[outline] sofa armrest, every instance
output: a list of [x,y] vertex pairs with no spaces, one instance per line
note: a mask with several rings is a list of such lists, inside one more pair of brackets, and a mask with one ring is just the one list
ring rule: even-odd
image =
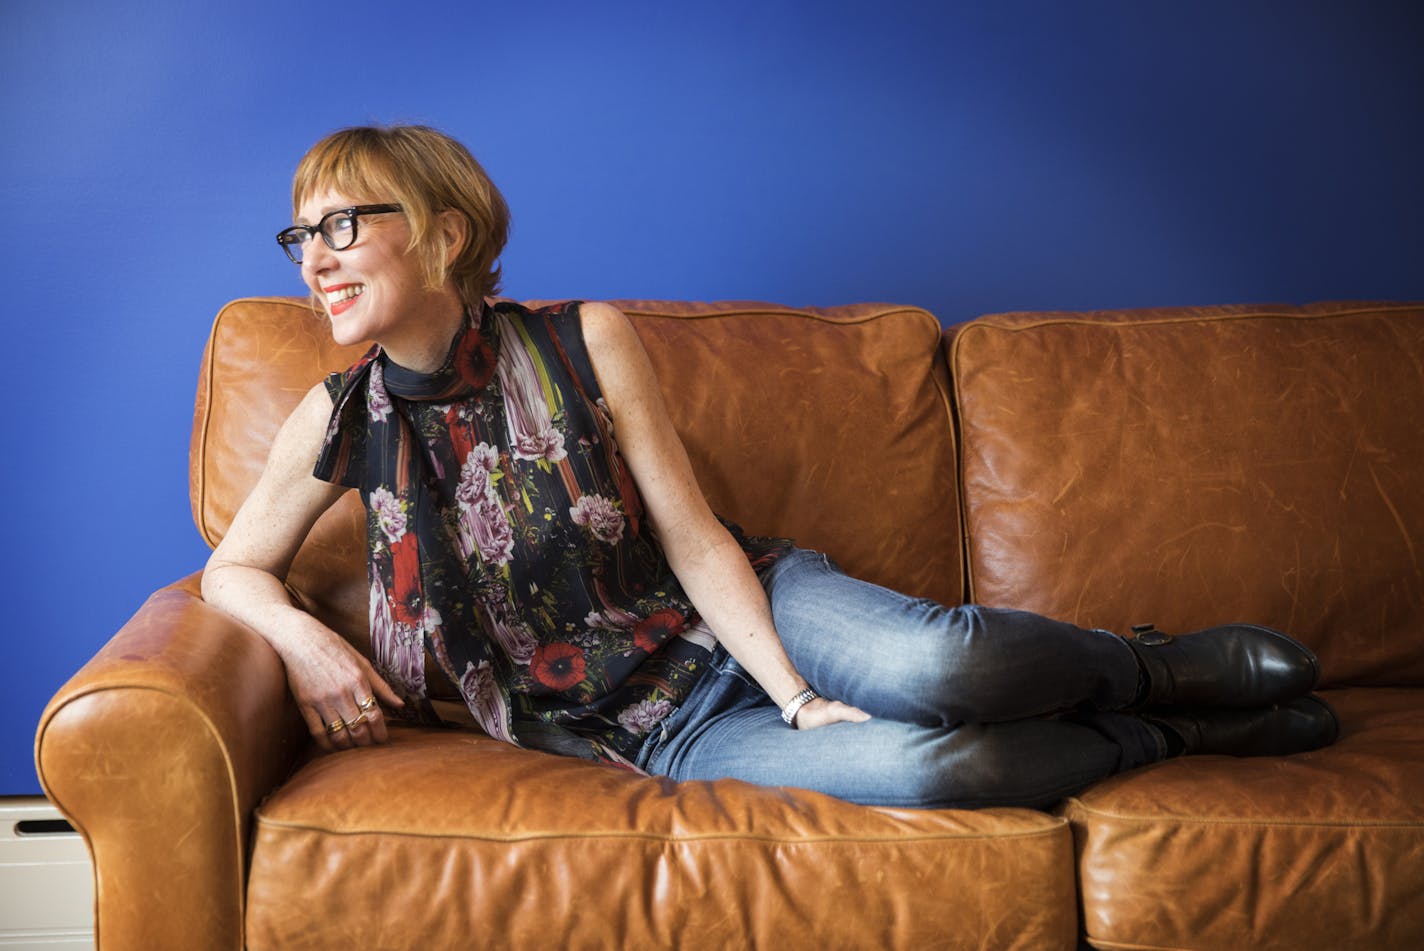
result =
[[100,948],[242,948],[244,895],[251,815],[260,800],[284,779],[306,742],[306,731],[289,693],[282,662],[258,634],[201,600],[198,574],[156,592],[138,612],[50,701],[40,720],[36,741],[37,770],[45,791],[87,841],[95,868],[96,935]]

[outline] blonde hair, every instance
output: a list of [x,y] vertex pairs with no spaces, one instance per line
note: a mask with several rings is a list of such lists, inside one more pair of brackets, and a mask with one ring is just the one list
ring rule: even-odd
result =
[[[480,164],[463,145],[434,128],[417,125],[395,125],[380,127],[352,127],[329,134],[314,145],[301,160],[294,176],[292,195],[295,217],[303,203],[319,191],[332,188],[357,202],[393,202],[401,204],[412,234],[408,249],[419,258],[428,288],[438,289],[451,279],[466,307],[477,307],[482,298],[499,291],[501,270],[497,262],[507,240],[510,214],[504,199]],[[449,209],[464,215],[469,229],[468,238],[448,269],[446,239],[437,224],[438,214]]]

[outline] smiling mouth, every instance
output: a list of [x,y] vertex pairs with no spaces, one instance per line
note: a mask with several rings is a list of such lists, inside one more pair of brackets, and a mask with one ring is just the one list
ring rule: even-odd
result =
[[327,302],[330,313],[335,315],[349,308],[365,291],[365,286],[361,284],[349,284],[327,291]]

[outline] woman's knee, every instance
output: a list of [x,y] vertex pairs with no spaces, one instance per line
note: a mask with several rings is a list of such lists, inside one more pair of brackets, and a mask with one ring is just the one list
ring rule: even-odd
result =
[[927,612],[926,625],[935,630],[935,636],[924,639],[922,648],[913,660],[913,681],[917,689],[935,698],[942,725],[949,726],[964,722],[989,722],[999,719],[1008,699],[1021,684],[1015,658],[985,619],[984,610],[973,605],[946,607],[928,601],[922,609]]

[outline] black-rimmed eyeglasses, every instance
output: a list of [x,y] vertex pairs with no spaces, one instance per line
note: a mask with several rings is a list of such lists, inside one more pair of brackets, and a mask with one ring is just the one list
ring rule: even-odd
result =
[[302,262],[305,246],[319,233],[330,249],[338,251],[351,247],[357,236],[357,220],[359,216],[402,211],[400,204],[372,204],[355,206],[330,212],[325,215],[314,225],[294,225],[276,234],[276,240],[291,261],[298,264]]

